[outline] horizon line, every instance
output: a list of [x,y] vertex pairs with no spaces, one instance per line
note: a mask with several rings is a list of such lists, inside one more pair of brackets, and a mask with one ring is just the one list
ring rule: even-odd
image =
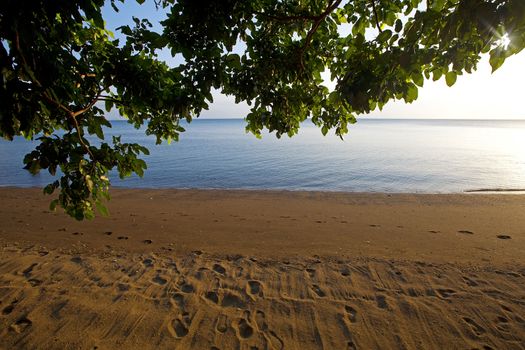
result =
[[[522,118],[471,118],[459,117],[455,118],[425,117],[417,118],[419,117],[361,117],[357,118],[357,121],[362,120],[410,120],[419,121],[438,120],[442,121],[446,120],[451,121],[525,121],[525,116]],[[242,117],[194,117],[191,121],[200,120],[246,120]],[[108,121],[127,121],[129,120],[124,118],[112,119],[112,118]],[[309,118],[304,121],[312,120]],[[183,118],[181,121],[185,121]]]

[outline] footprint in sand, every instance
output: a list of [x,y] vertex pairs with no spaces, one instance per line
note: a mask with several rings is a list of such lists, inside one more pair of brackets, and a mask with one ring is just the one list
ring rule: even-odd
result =
[[195,289],[194,289],[193,285],[186,283],[184,283],[180,288],[183,293],[188,293],[186,294],[193,293]]
[[205,267],[200,267],[197,271],[194,276],[196,279],[200,281],[204,279],[208,275],[209,269]]
[[259,281],[253,280],[249,280],[251,281],[248,281],[247,289],[247,293],[252,299],[256,299],[257,296],[262,297],[263,295],[263,289],[262,285]]
[[236,330],[237,334],[240,339],[246,339],[250,338],[253,334],[254,331],[252,327],[246,318],[249,318],[250,313],[248,312],[250,311],[245,311],[244,314],[245,318],[240,318],[236,324]]
[[345,312],[347,317],[351,323],[355,323],[357,320],[357,312],[353,307],[346,305],[345,308]]
[[215,328],[217,332],[221,333],[225,333],[227,331],[228,325],[228,319],[226,315],[222,314],[220,314],[217,319]]
[[76,235],[74,236],[79,235],[83,235],[83,233],[81,232],[73,232],[72,235]]
[[232,292],[229,292],[225,293],[222,299],[221,306],[228,307],[241,308],[245,307],[245,303],[242,298],[238,295],[237,295]]
[[343,267],[345,268],[342,268],[340,272],[342,276],[347,277],[351,275],[351,272],[349,268],[347,267]]
[[165,285],[167,283],[167,279],[164,278],[159,275],[156,276],[151,280],[155,283],[161,285]]
[[501,304],[500,305],[500,306],[503,310],[508,312],[510,313],[514,313],[514,311],[510,308],[505,305]]
[[32,287],[36,287],[41,285],[42,283],[42,281],[38,279],[32,278],[30,279],[27,280],[27,281]]
[[2,315],[7,315],[11,314],[14,309],[14,308],[18,302],[17,300],[14,300],[11,304],[5,307],[2,311]]
[[181,319],[173,319],[168,325],[168,330],[174,337],[179,339],[185,337],[188,333],[189,332],[188,328],[185,324]]
[[31,276],[32,270],[33,272],[34,267],[38,265],[38,263],[34,263],[32,264],[22,272],[24,276],[25,277],[27,278]]
[[11,330],[19,334],[22,333],[32,326],[32,321],[29,319],[25,317],[22,317],[13,324],[10,326],[10,330]]
[[257,310],[255,314],[255,323],[259,331],[262,332],[266,331],[268,328],[265,318],[265,315],[263,311]]
[[116,238],[119,240],[128,240],[128,237],[126,236],[120,236]]
[[105,231],[104,234],[109,236],[112,235],[113,232],[111,231]]
[[70,261],[74,263],[78,264],[82,263],[82,258],[78,256],[74,256],[76,257],[72,257]]
[[150,239],[147,239],[142,241],[144,244],[151,244],[154,242]]
[[167,267],[172,270],[176,272],[177,273],[179,273],[177,265],[175,262],[171,262],[167,264]]
[[218,304],[219,300],[218,294],[214,291],[208,291],[207,293],[206,291],[205,298],[207,299],[215,304]]
[[225,275],[226,271],[226,270],[222,265],[218,264],[214,264],[213,266],[213,270],[218,273],[222,275]]
[[310,278],[314,278],[315,276],[316,270],[311,268],[307,268],[306,271],[308,274]]
[[475,335],[479,336],[486,332],[485,329],[478,324],[472,319],[467,317],[463,317],[463,321],[468,324]]
[[496,325],[497,324],[496,328],[501,331],[507,333],[511,332],[510,331],[509,325],[509,321],[506,317],[500,316],[498,316],[495,321]]
[[266,338],[270,345],[271,350],[272,349],[279,350],[283,350],[284,348],[284,343],[276,334],[276,333],[270,330],[270,331],[264,333],[265,338]]
[[381,227],[381,225],[375,224],[371,224],[368,226],[372,227],[377,228]]
[[125,283],[118,283],[117,286],[118,291],[120,292],[124,292],[129,291],[130,287],[130,285]]
[[184,306],[184,297],[182,294],[178,293],[174,293],[171,297],[171,298],[178,307],[181,308]]
[[155,264],[154,263],[153,259],[147,258],[143,260],[142,263],[145,267],[151,267]]
[[357,350],[357,347],[354,341],[351,340],[347,342],[347,349],[350,350]]
[[311,289],[313,290],[318,297],[325,297],[326,295],[326,293],[317,285],[312,285]]
[[268,329],[268,325],[267,325],[264,312],[257,310],[255,316],[255,323],[258,331],[261,332],[271,347],[268,348],[273,349],[282,350],[284,347],[284,343],[273,331]]
[[473,235],[474,233],[474,232],[467,230],[459,230],[456,232],[464,234]]
[[452,289],[438,289],[436,290],[439,296],[446,299],[456,294],[456,291]]
[[386,300],[386,297],[382,295],[377,295],[376,298],[377,306],[382,309],[386,309],[388,308],[388,304]]
[[469,286],[473,287],[478,286],[478,283],[472,279],[468,277],[464,276],[462,277],[465,283]]
[[507,240],[511,239],[511,236],[507,235],[497,235],[497,237],[498,239]]

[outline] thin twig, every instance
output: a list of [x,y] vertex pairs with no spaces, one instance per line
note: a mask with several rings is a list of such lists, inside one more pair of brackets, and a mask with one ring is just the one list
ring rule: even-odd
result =
[[375,4],[375,0],[371,0],[373,12],[375,17],[376,25],[380,33],[382,33],[382,30],[380,26],[379,21],[378,15]]

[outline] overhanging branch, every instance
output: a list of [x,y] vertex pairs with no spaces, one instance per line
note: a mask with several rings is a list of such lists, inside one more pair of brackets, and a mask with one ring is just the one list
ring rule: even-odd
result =
[[304,53],[310,44],[314,34],[317,30],[324,19],[333,11],[338,7],[342,0],[330,0],[327,8],[324,12],[319,15],[315,17],[314,23],[308,32],[303,45],[299,50],[301,70],[304,70]]

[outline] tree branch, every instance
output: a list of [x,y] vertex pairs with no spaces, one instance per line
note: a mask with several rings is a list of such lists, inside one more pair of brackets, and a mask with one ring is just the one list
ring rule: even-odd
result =
[[[61,103],[57,101],[51,96],[47,92],[37,78],[33,74],[29,74],[32,80],[39,88],[43,90],[42,94],[43,98],[61,110],[65,112],[67,116],[73,124],[74,127],[78,134],[79,142],[81,145],[89,155],[92,160],[95,161],[95,158],[88,145],[84,142],[83,137],[83,132],[78,122],[77,117],[91,109],[98,100],[100,95],[104,89],[100,88],[95,97],[83,108],[77,111],[73,111]],[[17,29],[15,32],[15,43],[16,49],[22,61],[23,66],[26,71],[30,70],[26,59],[21,49],[19,34]]]
[[75,118],[79,115],[83,114],[84,113],[93,107],[95,103],[99,101],[100,94],[101,94],[104,89],[102,88],[101,87],[95,96],[89,104],[85,107],[77,111],[72,113],[73,117],[75,117]]
[[316,17],[314,22],[310,30],[309,30],[305,39],[305,42],[299,51],[301,69],[304,70],[304,53],[308,47],[315,33],[324,19],[333,11],[338,7],[342,0],[330,0],[329,4],[326,10],[318,16]]
[[272,20],[284,22],[305,21],[313,21],[317,20],[319,16],[313,15],[302,15],[286,16],[282,16],[272,15],[261,12],[254,12],[254,14],[265,17]]
[[[82,137],[83,133],[76,117],[81,114],[80,111],[74,112],[60,103],[56,101],[52,98],[44,90],[43,96],[46,100],[65,112],[68,117],[73,124],[74,127],[77,132],[80,144],[86,151],[90,156],[93,161],[95,158],[90,149],[88,145],[84,142]],[[89,104],[90,105],[90,109],[98,99],[98,97]],[[83,113],[88,110],[88,108],[81,112]],[[75,116],[75,113],[79,113],[77,114]]]

